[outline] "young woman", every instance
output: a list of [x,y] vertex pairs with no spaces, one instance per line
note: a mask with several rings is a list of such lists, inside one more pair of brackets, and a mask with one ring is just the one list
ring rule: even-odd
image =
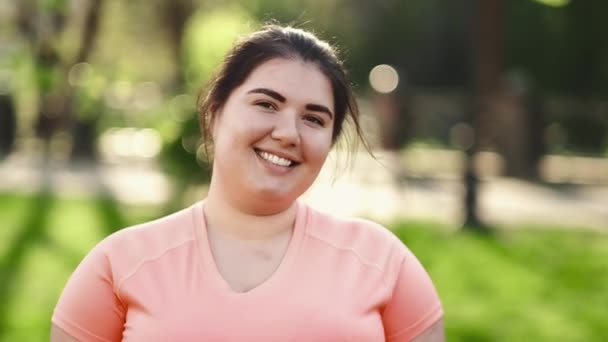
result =
[[341,219],[317,211],[296,200],[315,180],[333,144],[340,135],[345,117],[350,115],[359,136],[358,112],[345,71],[331,46],[305,31],[288,27],[268,26],[240,41],[227,56],[207,95],[200,102],[201,127],[213,154],[213,172],[207,198],[186,209],[158,220],[122,230],[104,239],[85,257],[68,282],[52,316],[51,341],[411,341],[443,341],[442,307],[431,280],[414,255],[386,228],[365,220]]

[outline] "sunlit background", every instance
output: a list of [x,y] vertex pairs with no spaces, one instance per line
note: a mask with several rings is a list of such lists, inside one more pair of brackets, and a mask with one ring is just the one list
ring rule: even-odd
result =
[[608,75],[607,1],[597,0],[470,0],[460,1],[418,0],[349,1],[277,0],[226,1],[208,0],[0,0],[0,304],[0,341],[48,341],[49,317],[65,281],[86,252],[103,237],[127,226],[152,219],[187,206],[205,197],[210,171],[200,137],[196,107],[197,96],[234,40],[271,19],[309,29],[340,47],[351,74],[362,115],[361,122],[375,156],[353,142],[352,130],[331,154],[318,180],[301,200],[338,215],[372,218],[393,230],[419,256],[436,283],[445,308],[447,334],[449,341],[603,341],[608,311]]

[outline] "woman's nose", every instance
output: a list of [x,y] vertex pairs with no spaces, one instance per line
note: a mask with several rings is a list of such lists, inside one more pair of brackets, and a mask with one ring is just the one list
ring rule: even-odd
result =
[[297,118],[297,114],[285,112],[280,112],[277,116],[271,135],[272,138],[278,141],[284,146],[295,146],[299,145],[300,141],[300,137]]

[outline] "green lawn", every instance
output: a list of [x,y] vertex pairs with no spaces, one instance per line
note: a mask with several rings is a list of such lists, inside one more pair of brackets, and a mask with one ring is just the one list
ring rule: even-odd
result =
[[[605,335],[604,324],[608,316],[608,235],[579,230],[522,229],[503,230],[492,236],[452,232],[429,223],[397,223],[391,226],[427,267],[438,289],[444,305],[448,340],[453,341],[600,341]],[[51,313],[57,298],[67,278],[84,254],[102,237],[119,228],[159,216],[155,209],[124,207],[109,199],[62,199],[49,195],[24,195],[0,194],[0,277],[0,341],[47,341]]]
[[520,229],[499,231],[493,236],[481,236],[469,233],[440,231],[429,225],[415,225],[405,223],[395,225],[396,232],[416,254],[428,270],[436,285],[444,305],[447,334],[450,341],[605,341],[608,315],[608,235],[579,230]]
[[126,208],[109,199],[60,199],[52,195],[46,194],[19,196],[8,194],[0,194],[0,217],[2,224],[0,231],[0,319],[0,341],[48,341],[48,335],[51,313],[62,288],[70,274],[84,255],[98,241],[113,231],[125,226],[146,220],[154,217],[155,212],[144,208]]

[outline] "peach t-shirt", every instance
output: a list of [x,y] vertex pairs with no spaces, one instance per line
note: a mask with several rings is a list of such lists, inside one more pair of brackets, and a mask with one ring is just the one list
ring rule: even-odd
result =
[[245,293],[234,292],[218,272],[208,245],[203,210],[203,201],[166,217],[116,232],[99,243],[84,259],[70,278],[57,304],[52,319],[53,323],[75,338],[84,341],[381,341],[407,341],[417,336],[442,317],[442,307],[431,280],[415,256],[386,228],[366,220],[336,218],[299,203],[293,234],[284,258],[274,274],[259,286]]

